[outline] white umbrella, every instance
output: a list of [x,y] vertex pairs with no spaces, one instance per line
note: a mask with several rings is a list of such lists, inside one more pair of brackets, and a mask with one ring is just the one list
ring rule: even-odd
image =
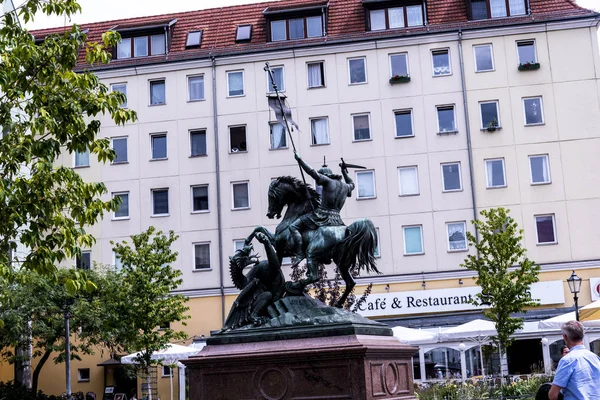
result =
[[[576,320],[576,315],[574,311],[567,313],[563,314],[544,320],[540,321],[538,324],[539,329],[557,330],[561,329],[563,324],[569,321]],[[600,320],[591,320],[589,321],[580,321],[585,328],[600,328]]]
[[400,326],[392,327],[393,334],[401,341],[408,344],[423,344],[436,343],[438,340],[438,336],[436,333],[428,331],[418,329],[408,328]]
[[[185,359],[200,352],[202,349],[174,344],[169,344],[163,349],[152,353],[151,358],[153,360],[159,361],[163,364],[171,365],[178,364],[179,360]],[[121,364],[134,364],[138,363],[138,358],[141,352],[136,352],[121,358]],[[172,387],[172,371],[170,377],[170,394],[171,400],[173,400]],[[149,400],[152,400],[150,384],[148,388],[149,392]],[[148,375],[148,381],[150,378],[149,373]]]

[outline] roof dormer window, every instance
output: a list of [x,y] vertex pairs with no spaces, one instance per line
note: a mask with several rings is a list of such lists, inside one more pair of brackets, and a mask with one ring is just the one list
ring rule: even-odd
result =
[[475,20],[497,18],[522,15],[526,15],[527,11],[525,0],[466,0],[467,4],[467,9],[470,19]]
[[[263,13],[267,19],[269,32],[268,33],[269,41],[276,42],[276,41],[297,40],[308,38],[322,37],[326,35],[326,20],[327,2],[319,2],[315,4],[293,8],[267,8]],[[238,26],[238,36],[240,30]]]
[[252,25],[240,25],[237,27],[236,36],[236,42],[250,41],[251,37]]
[[123,38],[117,45],[117,59],[125,59],[135,57],[133,58],[144,57],[151,55],[160,55],[165,54],[165,34],[159,34],[157,35],[149,35]]
[[196,47],[200,46],[202,38],[202,34],[203,32],[204,31],[201,30],[197,31],[192,31],[187,33],[186,47]]
[[363,0],[363,5],[367,8],[368,22],[368,30],[373,31],[411,27],[424,26],[424,16],[423,3],[419,1],[385,1]]

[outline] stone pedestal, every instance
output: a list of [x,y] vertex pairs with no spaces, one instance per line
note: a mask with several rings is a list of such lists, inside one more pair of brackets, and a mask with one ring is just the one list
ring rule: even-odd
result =
[[393,399],[414,399],[412,357],[417,349],[400,343],[396,338],[389,336],[352,334],[348,335],[222,344],[208,344],[198,355],[183,361],[189,369],[189,380],[190,400],[300,400],[351,399],[356,400]]

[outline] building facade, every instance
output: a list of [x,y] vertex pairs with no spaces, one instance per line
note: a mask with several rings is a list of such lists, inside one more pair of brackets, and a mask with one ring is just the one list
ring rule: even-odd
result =
[[[440,0],[418,1],[334,0],[290,0],[282,1],[86,25],[90,41],[112,28],[124,37],[108,66],[96,67],[95,72],[106,85],[127,95],[126,107],[137,110],[139,121],[119,128],[102,116],[102,136],[110,139],[118,157],[113,163],[101,165],[85,154],[64,154],[61,163],[75,167],[85,179],[105,182],[110,196],[121,196],[121,208],[90,229],[98,241],[74,263],[84,269],[94,262],[119,266],[109,241],[121,241],[152,226],[178,233],[176,267],[184,273],[180,292],[188,296],[191,317],[185,330],[191,335],[207,335],[219,328],[236,294],[228,273],[228,258],[257,224],[274,231],[277,221],[267,219],[267,188],[273,178],[283,175],[299,175],[291,144],[268,105],[267,96],[273,91],[263,66],[268,62],[301,130],[291,133],[299,154],[316,169],[326,159],[333,167],[339,158],[368,168],[353,173],[357,188],[341,213],[346,224],[364,216],[374,221],[379,233],[378,266],[383,276],[361,276],[357,289],[374,282],[373,294],[362,313],[404,326],[433,326],[443,312],[448,324],[456,324],[479,312],[470,306],[418,301],[474,289],[473,274],[459,266],[469,252],[465,235],[482,209],[505,206],[523,229],[528,256],[541,265],[540,283],[536,290],[548,317],[573,304],[565,280],[574,269],[583,280],[580,304],[590,303],[600,270],[597,227],[600,223],[600,186],[594,165],[600,150],[600,55],[598,39],[600,16],[567,0]],[[98,355],[73,366],[75,383],[79,369],[91,368],[87,380],[75,385],[74,390],[102,392],[104,371],[95,365],[104,360]],[[41,375],[40,389],[60,394],[61,387],[49,365]],[[393,299],[405,293],[405,306],[391,307]],[[33,32],[37,38],[61,31],[57,29]]]

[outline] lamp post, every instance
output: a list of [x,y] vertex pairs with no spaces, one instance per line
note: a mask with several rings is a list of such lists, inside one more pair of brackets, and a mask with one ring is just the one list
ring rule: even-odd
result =
[[572,274],[567,280],[568,285],[571,293],[573,294],[575,309],[576,316],[576,320],[579,321],[578,300],[578,294],[580,291],[582,279],[576,275],[575,271],[573,270]]

